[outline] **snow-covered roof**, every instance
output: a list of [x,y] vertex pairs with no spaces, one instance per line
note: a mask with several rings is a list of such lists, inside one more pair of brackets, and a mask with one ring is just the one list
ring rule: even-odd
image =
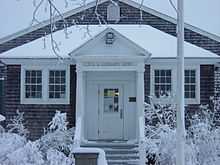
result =
[[[184,0],[184,10],[185,22],[189,24],[204,30],[210,33],[220,36],[220,19],[218,18],[220,15],[220,0]],[[143,5],[150,8],[167,15],[174,18],[178,18],[176,12],[172,7],[168,0],[131,0],[140,4],[143,2]],[[172,1],[176,7],[177,9],[177,0],[172,0]]]
[[[175,58],[177,53],[177,38],[158,30],[150,26],[146,25],[90,25],[88,30],[86,26],[73,26],[68,29],[70,33],[67,40],[62,30],[53,33],[54,38],[59,44],[60,51],[59,54],[65,58],[69,58],[69,53],[70,53],[107,28],[110,27],[117,31],[124,36],[152,54],[151,58]],[[1,54],[0,53],[0,58],[56,58],[53,52],[51,47],[50,36],[44,37],[15,48]],[[184,49],[185,47],[185,57],[190,58],[220,58],[218,55],[189,43],[185,42]]]
[[[199,1],[185,0],[185,22],[191,25],[190,28],[194,30],[198,30],[202,34],[214,39],[220,39],[220,19],[218,19],[220,12],[219,8],[220,4],[220,0],[205,0]],[[21,1],[5,1],[1,3],[0,8],[0,17],[2,21],[6,19],[5,16],[7,16],[7,21],[4,21],[4,24],[1,24],[0,37],[2,42],[17,36],[19,34],[21,35],[27,33],[30,29],[30,25],[32,18],[32,14],[34,10],[33,4],[32,6],[33,1],[27,0]],[[171,17],[176,18],[176,14],[174,10],[171,6],[168,0],[119,0],[126,3],[133,4],[133,6],[140,7],[142,3],[146,7],[155,11]],[[73,1],[71,0],[67,0],[70,6],[66,7],[64,1],[54,1],[58,7],[60,11],[66,15],[72,14],[79,10],[83,10],[96,4],[94,0],[77,0]],[[37,18],[41,21],[47,20],[49,17],[49,12],[44,13],[45,5],[42,6],[37,14]],[[99,0],[99,3],[107,1],[108,0]],[[173,0],[175,5],[177,0]],[[147,8],[141,7],[143,10]],[[40,25],[45,25],[45,22]],[[36,28],[40,26],[37,24]],[[195,26],[196,28],[192,27]],[[214,36],[213,38],[212,33]]]

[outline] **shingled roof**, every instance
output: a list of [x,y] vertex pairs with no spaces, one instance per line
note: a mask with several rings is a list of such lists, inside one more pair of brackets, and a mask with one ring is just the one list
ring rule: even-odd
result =
[[[145,6],[142,6],[140,11],[140,4],[135,2],[131,0],[119,0],[119,5],[121,9],[121,18],[119,22],[107,21],[107,7],[110,2],[109,0],[100,0],[98,7],[98,11],[102,16],[106,22],[103,21],[102,23],[119,24],[142,24],[149,25],[171,35],[176,36],[176,19],[173,18],[154,10]],[[50,33],[50,26],[48,20],[39,24],[6,37],[0,40],[0,53],[4,52],[39,38],[46,34]],[[185,40],[188,42],[217,54],[220,55],[220,37],[188,24],[185,24]],[[68,27],[76,24],[85,25],[90,25],[99,24],[97,17],[94,12],[96,3],[92,2],[85,6],[74,9],[64,14],[64,18],[68,23]],[[63,22],[60,18],[56,18],[56,26],[58,28],[54,31],[63,29]]]

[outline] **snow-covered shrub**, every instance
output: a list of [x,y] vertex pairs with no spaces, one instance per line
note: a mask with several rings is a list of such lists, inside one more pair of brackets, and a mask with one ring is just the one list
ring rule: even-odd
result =
[[19,112],[19,110],[16,111],[17,115],[12,119],[11,118],[11,123],[10,123],[6,126],[9,128],[8,132],[14,133],[18,133],[16,134],[23,136],[27,136],[28,132],[29,133],[27,129],[25,128],[24,123],[24,112]]
[[152,162],[152,164],[162,164],[171,165],[175,164],[175,158],[176,144],[175,140],[176,138],[176,134],[174,126],[176,120],[175,115],[174,106],[168,105],[159,105],[161,104],[154,105],[146,104],[145,107],[145,112],[146,124],[145,128],[146,134],[146,140],[147,144],[146,145],[147,157],[149,162]]
[[41,151],[39,151],[37,144],[33,142],[28,142],[25,146],[21,147],[13,152],[7,155],[7,158],[4,163],[6,165],[39,165],[44,165],[44,162],[43,157]]
[[52,131],[63,131],[67,130],[67,126],[68,124],[67,120],[66,113],[61,113],[60,111],[56,111],[55,115],[52,120],[53,121],[49,122],[48,127],[49,125],[49,130]]
[[57,151],[61,151],[67,154],[69,153],[71,145],[73,144],[74,131],[73,127],[72,129],[67,129],[66,114],[67,113],[61,113],[58,111],[57,111],[51,122],[48,124],[49,128],[45,133],[38,141],[40,148],[40,150],[46,153],[47,150],[52,149],[56,149]]
[[24,113],[17,111],[17,115],[12,119],[10,124],[8,125],[9,131],[0,133],[0,165],[60,165],[74,165],[74,159],[69,157],[71,148],[72,150],[73,139],[74,133],[74,129],[67,129],[66,114],[64,113],[60,113],[58,110],[52,120],[48,125],[48,128],[44,135],[39,139],[33,142],[27,140],[26,136],[28,132],[24,125],[24,119],[23,117]]
[[72,158],[66,156],[65,154],[54,149],[49,149],[47,152],[47,164],[50,165],[73,165],[73,163],[74,163]]
[[[148,161],[153,161],[153,164],[168,165],[175,165],[176,163],[176,115],[175,117],[176,111],[174,106],[170,106],[164,105],[154,106],[146,104],[145,112],[146,122],[146,128],[145,126],[146,134],[146,148]],[[185,153],[186,165],[220,165],[220,156],[220,128],[214,125],[214,111],[209,110],[208,106],[200,106],[200,110],[198,114],[193,117],[191,121],[191,125],[187,131],[186,141],[185,146]]]
[[6,156],[11,153],[18,149],[19,148],[23,147],[26,143],[26,138],[13,133],[2,133],[0,137],[0,162],[3,162],[7,158]]
[[193,124],[189,127],[188,132],[189,137],[188,137],[192,142],[194,146],[195,155],[197,162],[197,164],[202,165],[216,165],[220,163],[220,152],[219,148],[220,144],[220,128],[212,126],[214,122],[210,118],[209,119],[210,115],[206,115],[208,116],[202,118],[197,115],[196,114],[192,120]]

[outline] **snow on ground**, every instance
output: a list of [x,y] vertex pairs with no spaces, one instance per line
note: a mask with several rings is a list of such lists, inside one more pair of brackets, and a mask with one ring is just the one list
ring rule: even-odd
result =
[[[152,54],[152,58],[175,58],[177,53],[176,46],[177,43],[176,38],[168,34],[158,30],[150,26],[146,25],[89,25],[88,30],[86,26],[73,26],[68,29],[69,33],[68,38],[66,38],[63,31],[58,31],[53,34],[54,39],[58,42],[60,51],[59,53],[62,57],[67,58],[69,53],[76,49],[89,40],[106,29],[107,28],[112,28],[114,29],[132,41]],[[0,55],[1,58],[56,58],[52,50],[50,39],[50,36],[46,36],[18,47],[10,50],[1,54]],[[218,59],[219,57],[218,55],[189,43],[185,42],[185,58],[214,58]]]

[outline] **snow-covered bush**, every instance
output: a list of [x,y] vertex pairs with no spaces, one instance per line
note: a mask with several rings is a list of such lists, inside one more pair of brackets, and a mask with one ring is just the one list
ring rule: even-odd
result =
[[[146,104],[145,112],[146,122],[146,128],[145,126],[146,134],[146,148],[148,161],[154,164],[167,165],[176,165],[176,127],[175,129],[176,121],[176,115],[175,106],[161,105],[153,106],[149,104]],[[200,106],[200,113],[194,116],[191,120],[191,125],[187,131],[186,141],[185,146],[185,157],[187,165],[220,165],[220,149],[220,128],[213,124],[214,120],[214,111],[210,111],[207,106]]]
[[26,143],[27,142],[25,137],[23,137],[13,133],[2,133],[0,137],[0,162],[2,162],[7,159],[7,155],[17,150],[18,149],[23,147]]
[[67,129],[66,114],[64,113],[60,113],[58,110],[52,120],[48,125],[48,128],[44,135],[39,139],[33,142],[27,140],[26,137],[28,131],[24,126],[24,121],[23,117],[24,113],[17,111],[17,115],[11,120],[12,122],[8,125],[9,131],[0,133],[0,165],[57,165],[74,165],[74,159],[69,157],[69,153],[72,148],[74,132],[74,129]]
[[74,163],[72,158],[68,157],[63,153],[53,149],[49,149],[47,152],[47,164],[50,165],[73,165],[73,163]]
[[194,146],[195,155],[197,162],[197,164],[202,165],[215,165],[220,164],[220,152],[219,148],[220,144],[220,128],[218,127],[214,127],[212,122],[214,122],[209,118],[210,114],[206,116],[208,117],[203,117],[196,115],[192,118],[192,123],[188,130],[188,137],[192,142]]
[[48,127],[49,125],[49,130],[52,131],[66,131],[67,129],[68,122],[67,121],[66,113],[61,113],[60,111],[56,111],[55,115],[52,120],[53,121],[49,122]]
[[28,142],[25,146],[21,147],[13,152],[8,154],[7,157],[7,158],[4,163],[6,165],[39,165],[44,165],[44,162],[42,154],[38,147],[36,143],[32,142]]
[[70,151],[71,146],[73,143],[74,132],[74,128],[68,129],[67,130],[66,113],[61,113],[58,111],[57,111],[51,122],[48,125],[49,129],[45,131],[45,135],[42,136],[38,141],[41,151],[43,151],[45,154],[48,149],[54,149],[58,151],[61,151],[68,155]]
[[17,133],[19,135],[23,136],[27,136],[28,132],[29,133],[27,129],[25,128],[24,123],[24,112],[20,112],[19,110],[16,111],[17,115],[15,116],[14,117],[14,118],[10,120],[12,122],[7,125],[7,126],[9,130],[7,131],[13,133]]

